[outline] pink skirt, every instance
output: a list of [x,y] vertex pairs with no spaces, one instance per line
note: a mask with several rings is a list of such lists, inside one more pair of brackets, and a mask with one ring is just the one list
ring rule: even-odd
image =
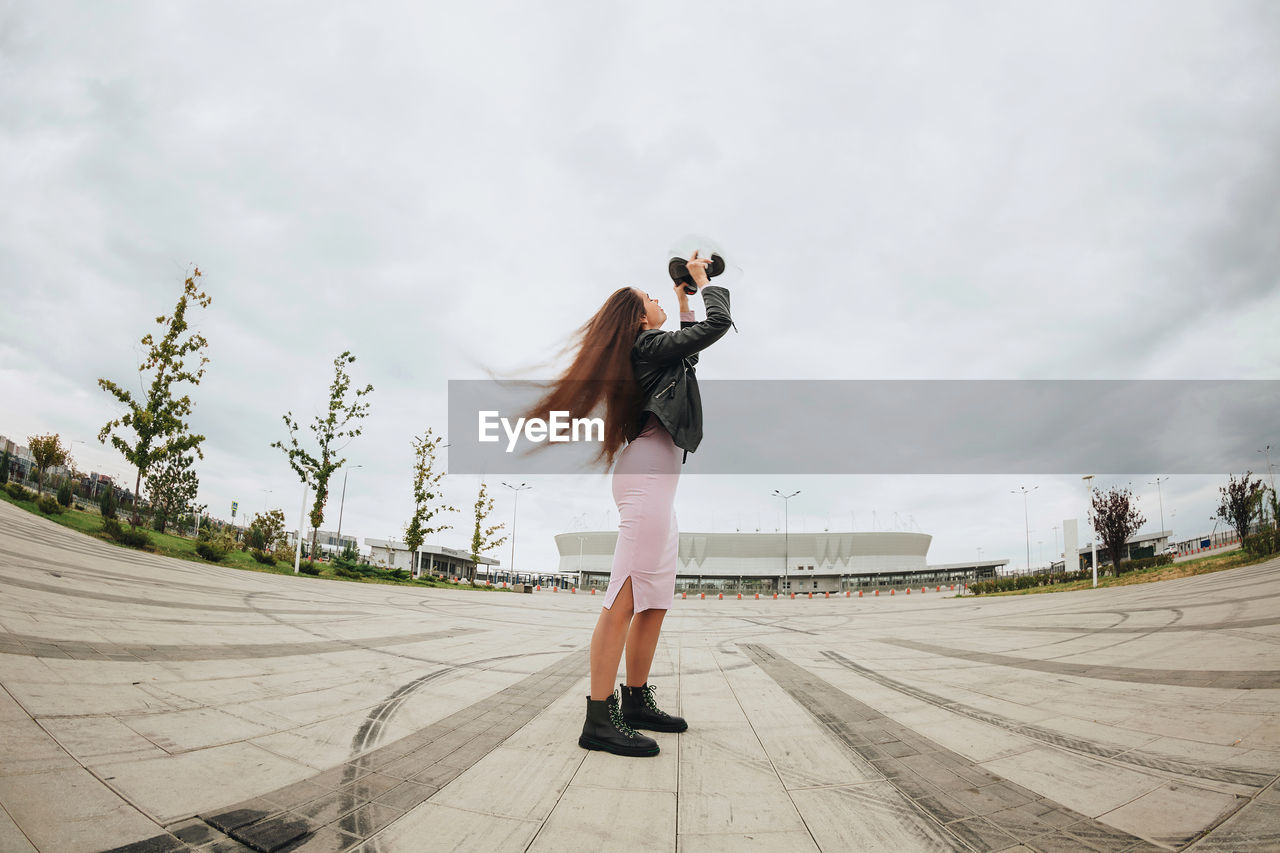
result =
[[650,415],[640,434],[622,450],[616,463],[612,480],[612,493],[620,515],[619,532],[603,607],[610,608],[626,580],[631,578],[635,612],[651,609],[669,609],[673,601],[678,554],[678,530],[674,501],[681,468],[681,451],[656,417]]

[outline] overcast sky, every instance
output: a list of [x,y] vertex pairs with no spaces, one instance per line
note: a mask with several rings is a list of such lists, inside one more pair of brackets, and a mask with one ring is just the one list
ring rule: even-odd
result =
[[[688,231],[712,235],[744,274],[732,289],[737,329],[702,356],[700,378],[1280,379],[1280,6],[1267,2],[705,3],[2,3],[0,22],[0,434],[62,433],[83,468],[134,477],[95,434],[117,412],[97,377],[135,386],[141,338],[174,303],[193,264],[214,304],[195,318],[212,358],[191,422],[205,436],[200,499],[225,518],[234,499],[251,511],[280,506],[296,524],[302,488],[272,441],[285,437],[284,411],[308,421],[324,404],[334,356],[351,349],[353,381],[375,385],[366,431],[346,449],[352,465],[342,529],[362,538],[400,536],[411,511],[411,436],[446,429],[446,381],[500,374],[545,378],[543,365],[615,287],[634,284],[672,305],[665,250]],[[931,563],[1000,556],[1026,563],[1022,487],[1040,486],[1028,501],[1032,562],[1047,560],[1063,518],[1084,517],[1083,470],[1054,477],[740,477],[697,475],[695,453],[681,482],[676,506],[683,531],[772,530],[784,522],[772,489],[803,490],[791,503],[792,530],[911,529],[932,534]],[[555,568],[554,533],[617,527],[607,478],[536,477],[519,503],[517,568]],[[1183,538],[1207,531],[1222,477],[1174,477],[1162,486],[1165,526]],[[468,547],[476,477],[446,478],[457,526],[440,544]],[[1160,525],[1154,478],[1097,474],[1099,486],[1134,482],[1152,531]],[[751,429],[705,412],[707,431]],[[510,520],[512,497],[494,481],[500,519]],[[337,527],[339,474],[324,528]]]

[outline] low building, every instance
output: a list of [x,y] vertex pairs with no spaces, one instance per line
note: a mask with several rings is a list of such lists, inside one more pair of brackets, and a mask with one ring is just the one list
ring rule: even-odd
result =
[[[1135,534],[1126,541],[1124,552],[1119,559],[1140,559],[1164,553],[1168,546],[1172,531],[1165,530],[1160,532]],[[1091,544],[1077,550],[1079,568],[1090,568],[1093,549]],[[1105,548],[1099,543],[1097,548],[1099,564],[1106,565],[1111,562],[1105,554]]]
[[478,561],[473,561],[469,552],[425,543],[417,549],[418,559],[415,568],[412,552],[405,543],[366,537],[364,544],[371,547],[371,562],[393,569],[402,569],[412,572],[413,577],[419,577],[425,574],[440,574],[448,576],[469,577],[474,568],[477,579],[489,579],[500,562],[482,555]]
[[[994,578],[1007,559],[929,565],[926,558],[932,537],[926,534],[903,532],[828,532],[820,533],[681,533],[675,591],[830,592],[887,587],[950,585]],[[555,539],[560,556],[560,573],[577,573],[581,588],[607,587],[618,531],[586,531],[558,534]]]
[[[355,536],[347,535],[342,535],[340,541],[337,532],[318,530],[316,541],[319,552],[327,557],[340,555],[347,546],[359,550],[359,543]],[[286,531],[285,536],[288,543],[296,547],[297,530]],[[311,541],[311,534],[309,530],[304,537],[304,546],[309,548]],[[250,520],[246,519],[245,524]]]

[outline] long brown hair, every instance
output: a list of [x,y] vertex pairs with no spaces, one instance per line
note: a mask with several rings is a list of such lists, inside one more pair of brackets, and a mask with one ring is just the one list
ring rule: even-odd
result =
[[641,328],[645,312],[644,300],[632,287],[623,287],[611,294],[600,309],[573,334],[564,351],[577,350],[570,365],[561,376],[549,384],[543,396],[526,416],[547,419],[551,411],[565,411],[574,418],[591,416],[604,406],[605,437],[596,459],[609,467],[626,441],[634,439],[642,401],[630,357],[636,336]]

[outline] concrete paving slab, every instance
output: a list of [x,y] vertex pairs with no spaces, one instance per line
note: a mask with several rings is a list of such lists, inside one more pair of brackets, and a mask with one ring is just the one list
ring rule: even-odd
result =
[[310,769],[247,743],[237,743],[156,759],[92,764],[95,773],[139,807],[162,823],[168,823],[191,816],[207,809],[246,798],[255,794],[301,780],[310,773]]
[[1167,783],[1156,790],[1103,815],[1100,819],[1108,824],[1157,843],[1177,848],[1190,842],[1207,826],[1211,826],[1246,803],[1247,799],[1178,783]]
[[698,835],[681,833],[677,838],[676,853],[817,853],[820,849],[808,831],[791,831],[787,832],[764,832],[745,834],[720,834]]
[[609,791],[572,787],[567,789],[529,848],[529,853],[596,853],[626,838],[626,850],[668,853],[673,847],[676,834],[676,797],[673,793],[658,791]]
[[791,796],[812,836],[823,851],[852,850],[897,853],[904,851],[952,851],[958,849],[954,838],[944,834],[940,827],[917,809],[891,784],[880,782],[840,788],[794,791]]
[[1042,747],[1038,747],[1015,756],[983,762],[984,768],[1019,785],[1046,795],[1052,794],[1054,799],[1082,814],[1096,818],[1157,789],[1164,781],[1157,775],[1139,772],[1078,755]]
[[95,759],[137,760],[147,758],[158,758],[167,755],[166,751],[113,717],[107,716],[88,717],[45,717],[40,722],[40,726],[65,750],[82,763]]
[[82,768],[76,768],[13,776],[0,777],[0,804],[37,850],[69,853],[97,853],[107,846],[144,840],[160,833],[160,827]]
[[52,770],[77,768],[81,765],[61,747],[43,728],[30,718],[5,721],[3,725],[4,738],[0,738],[0,776],[7,776],[40,772]]
[[350,584],[239,571],[123,551],[0,504],[0,812],[0,849],[246,850],[234,836],[311,851],[538,850],[649,846],[665,850],[1023,849],[1027,850],[1262,849],[1277,845],[1280,703],[1266,673],[1280,671],[1279,562],[1181,581],[1077,594],[977,600],[912,595],[873,600],[677,601],[669,614],[651,673],[661,704],[691,721],[685,734],[658,733],[661,755],[641,762],[577,748],[587,685],[585,647],[600,606],[598,596],[494,594]]
[[17,826],[9,815],[4,809],[0,809],[0,849],[9,853],[36,853],[36,849]]

